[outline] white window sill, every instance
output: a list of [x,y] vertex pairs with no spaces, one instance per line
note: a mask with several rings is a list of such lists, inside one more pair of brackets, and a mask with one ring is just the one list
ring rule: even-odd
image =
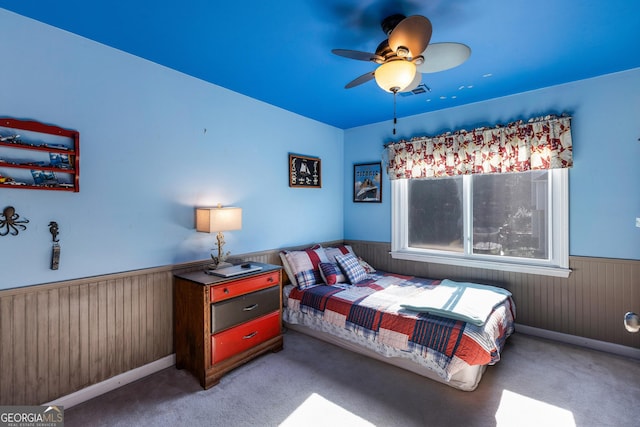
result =
[[447,256],[441,256],[429,254],[425,254],[412,251],[400,251],[390,251],[391,258],[414,261],[453,265],[466,267],[487,269],[549,276],[565,278],[569,277],[571,270],[568,268],[557,266],[529,264],[491,260],[473,259],[463,257]]

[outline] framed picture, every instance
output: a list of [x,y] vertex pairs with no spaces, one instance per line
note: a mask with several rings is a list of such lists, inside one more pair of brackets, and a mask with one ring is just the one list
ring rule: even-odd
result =
[[354,164],[353,202],[369,202],[380,203],[382,200],[382,173],[381,162],[374,163]]
[[289,186],[294,187],[321,188],[321,162],[320,158],[293,154],[289,154]]

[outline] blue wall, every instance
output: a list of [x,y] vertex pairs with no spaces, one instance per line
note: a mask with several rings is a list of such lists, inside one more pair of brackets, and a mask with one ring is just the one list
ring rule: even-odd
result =
[[[0,38],[2,95],[0,99],[0,116],[35,120],[79,131],[81,148],[80,193],[0,189],[0,210],[13,205],[20,216],[29,220],[28,228],[17,236],[0,236],[0,289],[145,268],[208,258],[216,236],[194,231],[194,207],[221,204],[243,207],[243,230],[226,233],[227,248],[236,254],[343,238],[343,131],[266,104],[122,52],[0,9],[0,27],[5,36]],[[293,189],[288,187],[288,152],[321,157],[323,170],[322,189]],[[60,229],[61,263],[58,271],[50,271],[51,239],[47,223],[57,221]]]
[[[640,228],[635,228],[635,218],[640,216],[640,141],[640,69],[628,71],[465,106],[399,119],[397,139],[404,139],[420,135],[433,135],[455,129],[469,129],[554,113],[558,114],[566,112],[573,116],[572,127],[574,166],[570,171],[570,254],[576,256],[634,259],[640,259]],[[389,242],[391,238],[391,213],[388,175],[384,174],[382,204],[352,204],[352,191],[349,183],[344,185],[345,223],[345,239],[351,239]],[[345,176],[349,182],[353,175],[353,164],[379,160],[382,150],[382,143],[392,141],[392,121],[345,130]],[[402,109],[402,98],[398,99],[398,110]]]
[[[0,26],[7,37],[0,38],[2,54],[0,116],[35,120],[81,131],[80,193],[0,189],[0,209],[12,205],[21,216],[30,220],[27,230],[16,236],[0,236],[0,289],[206,259],[213,245],[215,236],[194,232],[194,207],[219,203],[243,207],[243,230],[226,233],[227,248],[236,254],[341,238],[390,242],[390,183],[384,175],[382,204],[353,204],[352,195],[353,164],[380,160],[383,142],[392,141],[391,121],[343,131],[296,115],[116,50],[0,9]],[[602,77],[447,110],[399,119],[397,139],[500,123],[552,113],[568,112],[573,115],[574,166],[570,172],[570,253],[577,256],[640,259],[640,229],[633,225],[640,215],[639,166],[640,69]],[[289,189],[287,182],[287,153],[319,156],[323,162],[322,189]],[[48,231],[49,220],[59,222],[62,251],[60,270],[49,270],[51,237]]]

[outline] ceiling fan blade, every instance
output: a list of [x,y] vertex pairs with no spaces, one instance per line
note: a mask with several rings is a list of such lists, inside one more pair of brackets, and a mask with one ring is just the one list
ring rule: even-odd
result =
[[396,54],[399,47],[406,47],[409,51],[409,56],[413,58],[418,56],[427,49],[432,33],[432,26],[430,21],[426,17],[418,15],[414,15],[408,17],[403,20],[393,29],[389,35],[389,46]]
[[467,46],[460,43],[445,42],[430,44],[423,53],[424,62],[416,68],[422,73],[433,73],[453,68],[458,66],[465,62],[470,57],[471,49]]
[[336,55],[352,59],[360,60],[365,61],[371,61],[373,62],[384,61],[384,58],[376,54],[367,52],[353,50],[343,49],[332,49],[332,53],[336,54]]
[[374,79],[375,75],[375,71],[371,71],[358,77],[350,82],[346,85],[345,84],[345,89],[349,89],[367,82]]

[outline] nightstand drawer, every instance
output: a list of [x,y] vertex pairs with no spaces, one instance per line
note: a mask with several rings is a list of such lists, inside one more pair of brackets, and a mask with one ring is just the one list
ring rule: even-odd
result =
[[280,271],[274,271],[269,273],[250,277],[245,279],[241,279],[231,282],[218,285],[211,287],[210,294],[210,302],[216,302],[232,298],[258,290],[278,285],[280,280]]
[[211,305],[211,333],[216,333],[236,325],[262,316],[275,311],[279,310],[280,296],[280,286],[274,287],[272,287],[255,292],[250,293],[234,298],[221,301]]
[[263,342],[280,335],[280,312],[275,312],[253,320],[222,332],[216,334],[211,337],[211,346],[212,364],[217,363],[243,351],[247,350]]

